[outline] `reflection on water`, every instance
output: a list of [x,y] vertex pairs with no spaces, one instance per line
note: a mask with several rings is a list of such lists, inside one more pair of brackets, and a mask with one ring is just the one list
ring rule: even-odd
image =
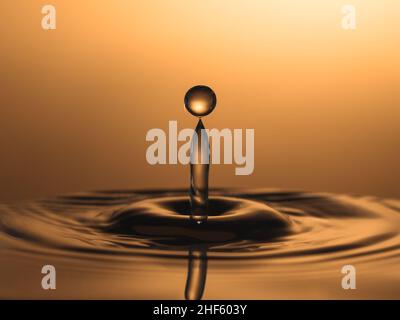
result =
[[[109,191],[66,196],[23,204],[4,204],[0,206],[0,265],[0,298],[90,298],[189,299],[212,298],[216,299],[323,298],[400,298],[400,273],[398,268],[400,260],[400,201],[370,197],[263,190],[213,190],[210,200],[207,223],[199,224],[192,220],[190,202],[185,190]],[[51,264],[57,268],[57,290],[50,292],[40,289],[41,266]],[[353,264],[357,270],[357,289],[348,291],[341,288],[341,266]]]
[[188,263],[188,270],[185,291],[185,298],[188,300],[198,300],[202,297],[204,290],[206,282],[207,268],[207,257],[206,250],[200,249],[189,250]]

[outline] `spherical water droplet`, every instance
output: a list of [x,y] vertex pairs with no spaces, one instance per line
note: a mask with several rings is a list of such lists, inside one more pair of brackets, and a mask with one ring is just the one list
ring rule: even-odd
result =
[[207,86],[202,85],[198,85],[193,87],[189,89],[185,96],[184,101],[186,109],[193,115],[199,117],[207,116],[209,114],[214,110],[217,101],[216,96],[213,90]]

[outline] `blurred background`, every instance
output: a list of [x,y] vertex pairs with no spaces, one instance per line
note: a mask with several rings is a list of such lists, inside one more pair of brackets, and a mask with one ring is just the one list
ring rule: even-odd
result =
[[[219,101],[215,111],[203,121],[208,128],[255,128],[255,170],[251,176],[235,176],[234,165],[216,165],[211,168],[210,185],[216,187],[260,187],[324,191],[394,197],[400,197],[400,22],[400,2],[396,0],[324,0],[149,0],[143,1],[121,0],[65,0],[61,1],[1,0],[0,8],[0,201],[14,201],[87,190],[188,187],[189,167],[180,165],[148,165],[144,154],[150,143],[145,141],[146,132],[152,128],[168,129],[168,120],[178,120],[179,129],[195,127],[196,119],[183,109],[184,93],[193,85],[206,84],[215,90]],[[55,5],[57,12],[57,30],[44,31],[41,27],[41,7],[46,4]],[[341,6],[352,3],[357,8],[357,30],[341,29]]]

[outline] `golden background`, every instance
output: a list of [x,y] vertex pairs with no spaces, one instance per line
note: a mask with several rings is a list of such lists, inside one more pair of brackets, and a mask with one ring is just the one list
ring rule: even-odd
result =
[[[267,187],[366,194],[399,197],[400,122],[400,2],[396,0],[360,0],[356,1],[318,0],[224,0],[93,1],[83,0],[45,1],[1,0],[0,5],[0,151],[0,200],[17,200],[87,190],[137,188],[188,187],[189,169],[181,165],[150,166],[145,160],[146,132],[153,127],[167,129],[169,120],[178,120],[179,129],[195,126],[197,120],[183,109],[183,97],[188,88],[197,84],[207,84],[215,90],[219,101],[215,111],[203,120],[207,128],[255,128],[255,172],[249,176],[234,176],[234,165],[212,166],[210,186],[247,187]],[[349,32],[341,28],[341,6],[347,3],[355,4],[357,11],[357,29]],[[46,31],[41,28],[41,6],[52,3],[57,9],[57,30]]]

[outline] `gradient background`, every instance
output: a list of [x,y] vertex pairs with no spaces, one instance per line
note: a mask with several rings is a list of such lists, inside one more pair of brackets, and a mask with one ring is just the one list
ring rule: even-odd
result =
[[[210,186],[253,187],[268,187],[367,194],[394,197],[400,197],[400,107],[400,2],[396,0],[296,0],[157,0],[136,1],[120,0],[65,0],[61,1],[1,0],[0,5],[0,200],[17,200],[54,195],[62,193],[100,189],[188,187],[188,168],[181,165],[149,166],[145,160],[146,133],[151,127],[167,129],[169,120],[178,120],[179,128],[194,127],[197,120],[183,109],[183,96],[188,88],[197,84],[208,84],[217,92],[218,106],[204,122],[207,128],[255,128],[255,170],[252,176],[234,176],[234,165],[219,165],[211,168]],[[341,28],[341,6],[347,2],[357,7],[357,30],[348,32]],[[45,31],[41,28],[41,6],[52,3],[57,8],[57,30]]]

